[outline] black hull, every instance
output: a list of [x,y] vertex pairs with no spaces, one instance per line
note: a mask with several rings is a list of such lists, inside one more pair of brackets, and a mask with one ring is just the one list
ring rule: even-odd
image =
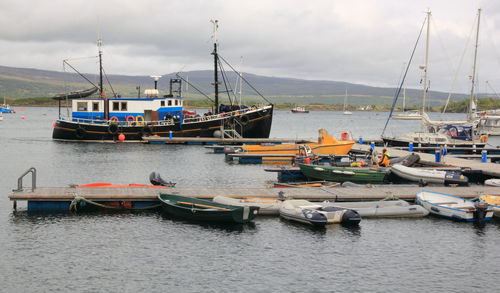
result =
[[136,125],[132,126],[124,123],[112,124],[93,124],[83,123],[60,119],[56,121],[53,131],[52,138],[58,140],[91,141],[117,141],[120,134],[125,135],[125,140],[142,140],[142,136],[156,135],[162,137],[169,137],[171,131],[173,137],[215,137],[218,131],[220,132],[221,125],[236,125],[236,130],[245,138],[269,138],[272,123],[273,107],[241,114],[241,116],[229,116],[214,120],[209,120],[183,124],[169,125],[161,125],[150,123],[146,123],[146,125]]
[[[389,147],[407,147],[409,146],[409,142],[400,140],[387,138],[383,138],[384,145],[388,146]],[[425,143],[413,143],[414,147],[443,147],[445,144]],[[450,144],[446,144],[446,146],[449,147],[454,147],[473,148],[473,144],[471,143],[469,144],[458,144],[454,145]],[[487,144],[485,143],[478,143],[474,144],[476,148],[482,148]]]

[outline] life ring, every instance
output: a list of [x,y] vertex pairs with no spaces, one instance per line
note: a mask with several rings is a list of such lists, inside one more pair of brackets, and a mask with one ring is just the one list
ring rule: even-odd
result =
[[141,131],[142,132],[142,136],[148,136],[152,135],[152,130],[150,126],[147,125],[143,127]]
[[240,118],[240,123],[243,125],[247,125],[250,119],[249,118],[247,115],[242,115]]
[[112,117],[108,120],[112,123],[116,123],[120,120],[115,116]]
[[129,122],[135,122],[135,117],[131,115],[130,115],[126,117],[126,121]]
[[141,115],[137,115],[135,118],[137,122],[137,125],[142,125],[140,126],[144,125],[144,121],[145,121],[144,117]]
[[79,126],[76,130],[76,137],[79,139],[83,139],[86,135],[86,130],[84,128],[80,127]]
[[118,125],[115,123],[111,123],[113,124],[110,124],[108,128],[108,132],[111,134],[115,134],[118,130]]
[[480,137],[480,141],[483,143],[486,143],[488,140],[488,136],[487,135],[483,135]]

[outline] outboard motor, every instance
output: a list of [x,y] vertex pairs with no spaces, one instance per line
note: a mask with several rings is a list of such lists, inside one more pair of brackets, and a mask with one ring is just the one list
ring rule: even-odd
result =
[[149,177],[150,183],[156,186],[167,186],[172,187],[176,184],[174,183],[165,181],[158,172],[152,172]]
[[361,220],[361,217],[357,211],[349,209],[347,209],[342,216],[342,219],[341,224],[346,225],[358,225]]
[[474,204],[475,210],[473,215],[476,222],[481,222],[485,220],[486,214],[488,211],[488,204],[484,202],[475,202]]

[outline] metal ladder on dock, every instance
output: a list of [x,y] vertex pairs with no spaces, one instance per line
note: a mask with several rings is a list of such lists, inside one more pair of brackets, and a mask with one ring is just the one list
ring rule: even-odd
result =
[[[237,119],[227,119],[225,122],[221,123],[221,135],[223,139],[226,138],[234,139],[237,138],[242,138],[243,126]],[[240,132],[239,133],[236,129],[238,126],[240,130]]]

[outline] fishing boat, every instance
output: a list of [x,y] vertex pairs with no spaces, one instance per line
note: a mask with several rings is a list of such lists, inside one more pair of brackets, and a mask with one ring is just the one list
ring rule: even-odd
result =
[[190,220],[205,222],[216,222],[239,223],[246,223],[251,221],[255,218],[259,211],[259,207],[253,206],[245,207],[228,205],[210,201],[177,195],[161,193],[157,196],[162,205],[163,210],[168,214]]
[[391,173],[396,175],[407,180],[417,182],[434,183],[448,185],[457,185],[464,186],[468,185],[468,178],[459,172],[453,171],[446,171],[431,169],[427,169],[411,167],[408,167],[401,164],[397,164],[390,167]]
[[411,205],[407,202],[403,200],[389,200],[385,201],[377,201],[355,202],[324,202],[325,206],[333,206],[355,210],[361,217],[366,218],[410,217],[423,217],[428,215],[429,213],[426,209],[419,205]]
[[303,107],[296,106],[298,107],[294,107],[291,111],[293,113],[308,113],[310,112]]
[[249,197],[244,198],[240,199],[223,196],[217,196],[213,198],[213,202],[227,205],[245,207],[249,207],[253,206],[255,207],[259,207],[259,215],[279,215],[279,209],[283,201],[277,199],[271,198]]
[[493,209],[494,215],[496,217],[500,217],[500,196],[496,195],[483,195],[479,197],[479,200],[486,203]]
[[384,168],[353,167],[353,168],[346,167],[346,168],[321,165],[303,164],[299,164],[300,169],[303,174],[310,179],[315,180],[322,180],[340,182],[350,181],[356,183],[369,184],[367,183],[379,184],[384,182],[388,169]]
[[[158,87],[158,81],[161,76],[151,76],[154,80],[154,89],[148,89],[144,91],[145,97],[124,98],[114,93],[111,97],[105,91],[103,85],[103,74],[101,41],[98,42],[99,74],[99,84],[95,85],[83,75],[79,74],[98,89],[98,97],[77,98],[71,101],[71,116],[66,117],[61,114],[61,103],[59,103],[59,117],[54,124],[52,137],[57,140],[98,141],[140,140],[145,136],[155,135],[163,137],[208,137],[231,138],[269,138],[273,113],[273,104],[247,106],[234,104],[225,105],[219,102],[219,76],[225,77],[225,74],[220,74],[219,69],[225,60],[218,55],[218,44],[216,36],[217,21],[214,21],[214,49],[212,53],[214,57],[214,99],[204,95],[214,102],[212,109],[203,115],[185,115],[183,110],[182,82],[188,82],[179,75],[171,80],[168,94],[160,94]],[[58,96],[67,99],[81,93],[75,93],[66,95]],[[259,93],[261,97],[266,98]]]
[[315,226],[323,227],[328,224],[332,224],[337,223],[351,225],[357,225],[361,220],[360,214],[350,209],[334,207],[326,207],[320,204],[312,203],[306,200],[285,200],[282,204],[279,210],[280,216],[285,219]]
[[11,113],[15,113],[15,111],[14,110],[10,108],[10,105],[6,103],[6,100],[4,96],[4,102],[1,106],[0,104],[0,113],[7,113],[5,114]]
[[[431,13],[429,10],[426,17],[427,31],[425,58],[425,64],[420,66],[423,71],[423,78],[422,83],[423,87],[422,104],[422,109],[420,110],[421,120],[420,130],[408,133],[401,136],[388,136],[384,135],[387,123],[391,119],[395,103],[394,102],[382,134],[382,138],[386,146],[407,146],[411,143],[423,147],[476,147],[480,148],[485,146],[487,140],[487,136],[483,135],[477,127],[477,123],[473,114],[476,110],[474,99],[475,97],[474,93],[476,74],[476,65],[480,16],[480,9],[478,15],[473,71],[471,77],[471,89],[468,115],[468,119],[464,121],[443,121],[431,120],[425,112],[430,84],[428,77],[428,62],[430,26]],[[401,86],[397,92],[395,99],[396,102]]]
[[500,187],[500,179],[496,179],[497,178],[493,179],[488,179],[484,181],[484,184],[485,186]]
[[493,211],[487,204],[479,202],[475,202],[452,195],[424,190],[416,194],[416,203],[421,205],[428,210],[431,214],[460,221],[479,222],[490,220],[493,215]]
[[328,134],[329,133],[323,128],[318,131],[319,133],[318,142],[312,142],[300,144],[288,144],[254,145],[243,145],[241,148],[241,152],[251,154],[276,154],[301,155],[300,152],[301,146],[305,146],[310,149],[310,152],[319,155],[319,154],[332,155],[346,155],[352,148],[355,142],[351,140],[348,140],[348,136],[342,137],[342,140],[338,140]]

